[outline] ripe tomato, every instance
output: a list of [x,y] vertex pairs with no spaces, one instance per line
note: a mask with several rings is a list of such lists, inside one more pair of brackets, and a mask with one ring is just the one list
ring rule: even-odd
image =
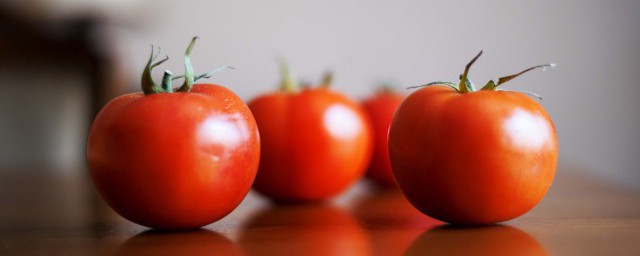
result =
[[529,70],[549,65],[536,66],[515,75],[501,78],[496,85],[492,80],[479,91],[472,90],[467,77],[469,67],[478,56],[466,68],[458,88],[455,84],[438,82],[429,85],[444,85],[425,87],[411,94],[399,107],[391,125],[389,137],[389,153],[395,179],[410,202],[418,209],[429,216],[449,223],[468,224],[486,224],[504,221],[520,216],[535,206],[547,192],[554,178],[558,154],[558,143],[554,125],[543,107],[523,93],[510,91],[495,91],[499,85]]
[[362,105],[368,115],[373,131],[374,147],[372,158],[367,171],[366,175],[381,185],[386,186],[395,186],[395,182],[392,173],[388,155],[388,131],[395,112],[398,107],[404,98],[404,95],[392,91],[388,89],[383,89],[374,96],[365,100]]
[[282,90],[261,96],[249,102],[249,106],[256,120],[261,136],[261,156],[259,170],[254,185],[257,191],[277,201],[290,202],[316,201],[330,198],[343,191],[360,178],[364,172],[370,157],[371,143],[369,124],[360,106],[341,94],[331,91],[328,87],[328,82],[317,88],[306,88],[298,92],[295,84],[286,74]]
[[196,228],[210,223],[227,215],[241,202],[250,189],[256,174],[259,158],[259,138],[256,124],[248,108],[236,94],[221,86],[210,84],[197,84],[192,87],[194,79],[189,62],[189,54],[194,42],[194,38],[185,58],[187,66],[184,85],[172,93],[170,72],[165,73],[163,88],[156,86],[150,78],[151,69],[164,61],[151,64],[157,55],[151,58],[143,75],[143,89],[146,94],[137,93],[120,96],[108,103],[95,118],[90,131],[87,148],[88,164],[94,183],[102,196],[111,207],[122,216],[138,224],[158,229],[183,229]]

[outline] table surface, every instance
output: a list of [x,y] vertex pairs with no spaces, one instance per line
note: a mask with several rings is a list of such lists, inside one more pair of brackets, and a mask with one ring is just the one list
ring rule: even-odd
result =
[[100,199],[86,175],[57,175],[40,172],[0,172],[0,255],[196,255],[205,254],[230,255],[468,255],[640,255],[640,193],[620,188],[588,177],[578,171],[558,170],[559,174],[546,198],[533,210],[517,219],[497,225],[473,228],[449,226],[424,216],[409,205],[399,192],[392,190],[381,190],[363,180],[337,199],[324,204],[277,206],[252,191],[235,211],[220,221],[195,231],[172,233],[154,231],[127,221],[116,214]]

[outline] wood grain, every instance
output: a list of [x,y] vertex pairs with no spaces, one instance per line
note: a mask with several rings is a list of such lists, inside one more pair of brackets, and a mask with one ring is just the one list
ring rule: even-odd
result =
[[577,170],[568,171],[560,170],[550,192],[538,207],[520,218],[498,225],[470,228],[450,226],[424,216],[409,205],[398,191],[379,190],[364,180],[338,199],[324,204],[276,206],[252,191],[237,210],[225,218],[200,230],[176,233],[157,232],[124,220],[112,211],[97,195],[88,177],[83,175],[66,177],[44,175],[44,171],[0,172],[0,255],[196,255],[205,254],[230,255],[462,255],[640,255],[640,193],[628,190],[591,178]]

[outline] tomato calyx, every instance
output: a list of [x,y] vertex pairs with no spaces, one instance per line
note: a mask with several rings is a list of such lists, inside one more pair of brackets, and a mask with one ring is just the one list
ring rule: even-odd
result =
[[374,92],[375,95],[394,94],[399,93],[395,82],[387,81],[383,81],[385,82],[378,83]]
[[[416,86],[407,87],[407,89],[412,89],[435,85],[441,85],[449,87],[460,93],[466,93],[473,92],[477,91],[474,85],[468,77],[468,75],[470,68],[481,55],[482,55],[483,51],[481,51],[465,66],[464,73],[460,75],[460,82],[457,84],[450,82],[437,81],[422,85]],[[479,90],[484,91],[506,91],[497,87],[519,76],[532,70],[540,68],[544,71],[548,68],[556,67],[556,63],[549,63],[531,67],[524,70],[518,73],[502,77],[499,78],[497,83],[491,80]],[[517,91],[519,92],[527,94],[542,100],[542,98],[540,95],[531,92],[523,91]]]
[[165,69],[163,76],[161,85],[159,86],[153,81],[152,74],[152,70],[156,67],[170,59],[166,56],[157,62],[156,60],[160,54],[161,50],[158,46],[158,52],[154,52],[154,45],[151,46],[151,54],[143,72],[141,78],[141,87],[145,95],[149,95],[159,93],[170,93],[174,92],[172,81],[177,79],[184,78],[183,84],[174,91],[177,92],[189,92],[196,81],[206,78],[210,78],[213,74],[226,69],[235,69],[234,67],[230,66],[221,67],[211,71],[198,75],[194,75],[193,67],[191,63],[190,55],[193,48],[198,37],[193,37],[185,52],[184,60],[185,66],[185,74],[174,77],[171,71]]
[[[279,90],[285,92],[289,93],[293,93],[297,92],[301,88],[306,88],[311,87],[309,83],[299,83],[290,67],[284,60],[280,60],[280,70],[282,79],[280,83],[280,87]],[[323,88],[327,88],[331,87],[333,80],[333,72],[327,71],[323,76],[321,82],[318,87]]]
[[333,82],[333,72],[331,71],[326,71],[323,76],[321,82],[320,87],[325,88],[330,88]]
[[292,93],[297,91],[299,87],[299,84],[295,76],[286,61],[282,60],[280,62],[280,68],[282,80],[280,86],[280,90],[285,92]]

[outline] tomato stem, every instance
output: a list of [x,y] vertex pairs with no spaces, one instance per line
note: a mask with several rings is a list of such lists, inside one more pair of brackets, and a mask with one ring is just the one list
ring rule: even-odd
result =
[[[519,76],[532,70],[540,68],[545,72],[546,68],[551,68],[556,66],[556,64],[554,63],[547,63],[549,64],[544,64],[531,67],[524,70],[516,74],[511,75],[503,77],[498,78],[498,83],[496,83],[492,80],[489,81],[486,85],[481,88],[481,90],[496,90],[497,87]],[[536,97],[540,98],[539,96]]]
[[161,86],[159,86],[153,81],[152,74],[152,69],[167,61],[169,59],[166,55],[162,60],[155,62],[161,52],[159,46],[156,54],[153,44],[151,47],[151,54],[149,59],[142,74],[141,81],[142,90],[145,95],[160,93],[169,93],[173,92],[172,81],[180,78],[184,78],[184,83],[175,91],[180,92],[189,92],[193,86],[195,81],[205,78],[210,78],[215,73],[228,69],[235,69],[234,67],[230,66],[221,67],[211,71],[195,76],[194,73],[190,58],[191,53],[198,37],[193,37],[189,45],[186,50],[184,59],[185,67],[185,74],[174,77],[170,71],[166,70],[164,73]]
[[154,63],[154,62],[160,54],[161,50],[158,46],[158,51],[154,54],[154,47],[155,46],[151,45],[151,52],[150,57],[143,71],[141,78],[141,83],[142,91],[146,94],[151,94],[163,92],[165,91],[160,87],[153,81],[152,74],[152,69],[157,66],[165,62],[169,59],[167,55],[161,60]]
[[[443,82],[439,81],[417,86],[411,86],[406,89],[412,89],[435,85],[442,85],[447,86],[461,93],[473,92],[476,91],[475,86],[468,77],[468,73],[471,67],[478,58],[482,55],[483,51],[480,51],[466,66],[463,74],[459,76],[460,80],[459,85],[449,82]],[[544,64],[531,67],[520,72],[515,74],[499,78],[497,83],[492,80],[488,81],[488,83],[479,90],[500,91],[506,91],[497,88],[499,86],[519,76],[532,70],[540,68],[544,71],[548,68],[551,68],[557,66],[553,62],[548,64]],[[539,95],[531,92],[525,91],[517,91],[537,98],[541,100],[543,98]]]
[[381,94],[392,93],[396,92],[396,90],[394,84],[395,83],[390,82],[386,81],[388,82],[383,82],[378,84],[376,91],[376,94]]
[[191,63],[190,56],[193,48],[198,37],[193,37],[190,43],[185,52],[184,60],[185,68],[184,81],[182,85],[175,91],[180,92],[189,92],[193,85],[195,80],[194,74],[193,67]]
[[436,85],[443,85],[451,88],[458,92],[460,91],[457,84],[451,82],[437,81],[436,82],[432,82],[427,84],[415,86],[411,86],[406,88],[407,89],[413,89],[431,86]]
[[320,87],[327,88],[331,87],[333,80],[333,72],[329,71],[326,71],[322,78]]
[[281,75],[282,79],[280,87],[280,90],[287,92],[294,92],[298,90],[299,85],[288,64],[284,60],[280,60],[280,67]]
[[464,93],[466,93],[475,89],[473,85],[468,79],[468,73],[470,68],[478,58],[482,55],[483,51],[480,51],[466,66],[463,74],[461,75],[459,85],[459,92]]
[[165,70],[162,81],[162,90],[163,88],[164,92],[169,93],[173,92],[172,83],[171,84],[172,78],[172,72],[168,71],[170,70]]

